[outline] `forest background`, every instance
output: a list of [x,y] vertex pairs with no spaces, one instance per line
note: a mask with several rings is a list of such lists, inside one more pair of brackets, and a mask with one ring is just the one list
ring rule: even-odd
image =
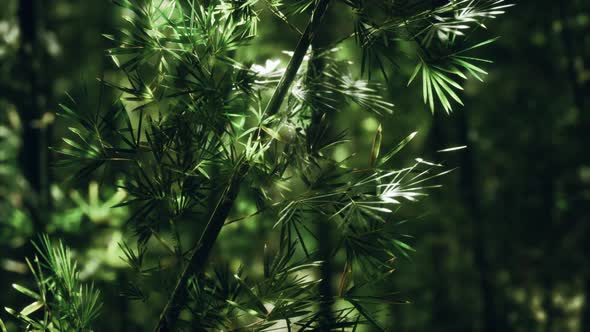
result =
[[[383,129],[383,145],[391,147],[415,130],[419,133],[395,161],[401,165],[418,155],[457,169],[440,180],[444,187],[410,208],[412,217],[403,226],[415,251],[408,258],[400,257],[390,290],[399,291],[400,304],[391,307],[387,328],[396,331],[590,331],[590,148],[590,4],[586,1],[521,0],[504,16],[493,22],[493,34],[502,37],[479,52],[495,62],[486,67],[485,83],[470,79],[465,85],[464,105],[450,114],[436,111],[433,117],[427,105],[422,104],[420,85],[405,86],[414,67],[401,59],[398,67],[388,68],[387,94],[395,103],[394,115],[379,119],[359,112],[336,118],[343,124],[361,123],[359,129],[347,133],[356,145],[351,148],[368,159],[371,143],[380,124]],[[146,317],[158,314],[118,296],[128,277],[118,243],[130,235],[124,224],[128,216],[125,209],[110,209],[126,195],[98,176],[81,182],[65,182],[68,174],[50,165],[61,157],[47,148],[60,145],[70,123],[55,116],[59,104],[67,101],[66,92],[74,96],[98,94],[96,77],[108,76],[113,67],[103,52],[113,44],[101,35],[115,31],[121,26],[119,8],[108,1],[36,0],[3,0],[0,9],[0,304],[16,308],[26,304],[10,284],[28,278],[22,257],[33,255],[28,242],[42,232],[63,240],[75,250],[85,279],[92,279],[103,292],[105,303],[98,330],[142,330]],[[227,230],[217,246],[224,256],[243,262],[257,255],[261,247],[252,244],[264,237],[264,231],[254,217]],[[288,26],[271,15],[263,19],[275,23],[260,25],[260,46],[248,49],[254,62],[261,63],[270,58],[288,61],[280,52],[291,49],[296,41]],[[323,24],[322,33],[338,36],[351,30],[348,14],[344,11]],[[246,200],[236,206],[244,216],[256,209]],[[451,154],[436,152],[454,146],[468,146]],[[345,44],[339,52],[355,52],[352,46]],[[23,51],[24,40],[32,47],[32,52]],[[489,36],[484,29],[476,33]]]

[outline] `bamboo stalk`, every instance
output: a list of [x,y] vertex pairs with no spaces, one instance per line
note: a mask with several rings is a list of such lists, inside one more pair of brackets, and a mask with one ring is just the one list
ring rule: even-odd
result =
[[240,185],[249,167],[245,163],[240,163],[229,182],[227,188],[221,193],[220,198],[203,232],[199,241],[200,246],[194,250],[188,259],[189,262],[185,266],[172,292],[166,305],[162,311],[157,325],[154,331],[172,331],[179,314],[186,301],[187,295],[187,281],[191,274],[197,274],[202,272],[210,252],[223,226],[239,192]]
[[313,15],[303,34],[300,38],[293,55],[287,67],[285,72],[281,78],[274,93],[265,110],[265,115],[268,116],[272,115],[278,112],[288,92],[301,65],[309,47],[313,39],[318,26],[326,11],[328,6],[329,0],[320,0],[317,5]]

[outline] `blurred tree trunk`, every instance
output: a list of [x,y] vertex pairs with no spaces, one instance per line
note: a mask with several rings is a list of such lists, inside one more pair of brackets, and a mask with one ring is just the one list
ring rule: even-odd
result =
[[549,275],[545,275],[544,279],[544,290],[545,292],[543,302],[543,309],[546,315],[545,323],[544,332],[550,332],[554,331],[556,311],[556,309],[553,302],[554,282],[553,278]]
[[34,208],[30,210],[36,230],[41,231],[48,215],[49,193],[48,154],[47,137],[48,133],[42,120],[43,116],[42,103],[46,100],[38,74],[41,66],[41,54],[39,38],[39,12],[40,4],[34,0],[22,0],[19,2],[18,13],[19,26],[21,33],[21,42],[19,52],[19,64],[20,78],[27,83],[22,97],[17,103],[22,125],[22,145],[19,158],[24,175],[35,194]]
[[[584,42],[577,50],[578,40],[584,41],[584,34],[577,34],[572,27],[570,17],[573,13],[570,2],[557,1],[559,17],[562,23],[561,39],[567,66],[567,73],[570,85],[573,102],[578,112],[578,123],[577,130],[578,134],[575,139],[576,148],[579,152],[579,159],[574,167],[574,173],[578,172],[578,168],[590,166],[590,157],[587,152],[587,144],[590,140],[590,111],[587,106],[587,100],[590,96],[590,80],[581,80],[576,61],[582,61],[582,69],[590,64],[590,52],[586,52]],[[577,217],[576,224],[581,226],[582,232],[586,234],[585,239],[590,231],[587,225],[590,220],[589,204],[586,192],[590,189],[586,183],[580,183],[572,197],[577,197],[577,209],[580,213]],[[586,269],[583,279],[584,305],[582,309],[580,329],[583,332],[590,332],[590,274],[588,257],[585,263]],[[587,253],[590,252],[590,243],[586,240],[581,249]],[[578,15],[582,6],[578,4],[575,9]]]
[[[430,327],[435,331],[452,331],[456,325],[462,326],[465,322],[456,322],[457,317],[453,317],[454,308],[450,300],[450,296],[449,291],[452,278],[449,278],[449,272],[447,268],[449,256],[449,248],[447,240],[449,235],[447,231],[448,227],[444,223],[443,219],[432,226],[433,241],[431,244],[431,258],[432,276],[435,278],[431,280],[432,292],[431,314]],[[441,154],[436,152],[437,151],[448,147],[448,136],[445,130],[443,123],[448,117],[439,112],[435,112],[432,117],[428,140],[429,153],[432,157],[434,162],[441,163]],[[441,191],[436,191],[431,194],[440,205],[444,204],[445,197]]]
[[[435,240],[432,246],[431,262],[432,266],[432,275],[436,278],[433,284],[432,309],[432,314],[430,326],[434,331],[454,331],[456,326],[463,326],[465,322],[457,321],[458,317],[454,317],[455,311],[451,302],[449,294],[450,284],[448,276],[449,272],[446,268],[449,255],[449,248],[446,239],[446,234],[441,234],[439,239]],[[442,227],[438,227],[439,233],[443,233]]]
[[[584,129],[590,129],[590,112],[585,107],[585,102],[586,96],[584,84],[585,84],[579,77],[576,67],[576,58],[578,57],[576,47],[576,43],[577,37],[571,26],[571,21],[569,17],[570,11],[565,1],[557,1],[558,6],[559,18],[562,23],[561,37],[567,64],[567,75],[568,75],[572,91],[573,100],[578,110],[580,118],[580,123]],[[580,59],[584,59],[583,58],[580,54]]]
[[471,144],[468,134],[469,132],[469,124],[466,111],[456,112],[457,125],[459,138],[461,145],[468,145],[467,149],[462,150],[461,158],[460,177],[460,186],[467,218],[471,220],[472,238],[472,248],[474,255],[475,264],[479,273],[479,290],[481,298],[482,312],[481,320],[482,324],[482,331],[487,332],[498,332],[496,318],[495,294],[493,282],[493,272],[488,255],[485,224],[481,207],[481,199],[478,188],[476,169],[473,152],[475,144]]
[[590,305],[588,302],[590,298],[590,276],[586,276],[585,280],[584,281],[584,296],[585,302],[582,313],[581,326],[581,331],[584,332],[590,332]]
[[[545,244],[544,252],[550,256],[541,258],[548,261],[549,267],[543,274],[542,282],[544,287],[543,309],[546,316],[544,332],[550,332],[554,330],[557,312],[553,299],[553,294],[555,290],[555,283],[554,270],[559,269],[556,267],[554,268],[552,264],[558,262],[558,258],[553,255],[553,248],[554,244],[550,238],[560,237],[559,229],[556,224],[555,207],[555,180],[556,176],[555,169],[551,160],[547,160],[544,173],[541,177],[545,179],[542,186],[543,190],[542,197],[543,201],[542,206],[545,209],[544,214],[547,219],[547,231],[544,233],[548,234],[549,238],[545,240]],[[550,156],[556,155],[552,152],[552,147],[546,147],[541,150],[548,151]],[[544,266],[544,261],[539,263]]]
[[[333,257],[332,253],[333,247],[329,221],[319,213],[314,213],[313,217],[317,223],[316,232],[318,239],[318,249],[319,259],[323,262],[320,268],[320,278],[319,291],[321,298],[319,314],[320,316],[320,331],[330,331],[330,327],[334,322],[334,318],[332,314],[332,309],[334,302],[334,293],[332,287],[333,265],[332,263]],[[309,79],[317,79],[322,76],[322,72],[325,66],[324,62],[319,54],[322,52],[322,47],[328,44],[328,39],[325,33],[318,36],[323,38],[315,38],[312,42],[311,46],[312,50],[309,63],[308,76]],[[313,110],[310,128],[320,123],[323,113]]]

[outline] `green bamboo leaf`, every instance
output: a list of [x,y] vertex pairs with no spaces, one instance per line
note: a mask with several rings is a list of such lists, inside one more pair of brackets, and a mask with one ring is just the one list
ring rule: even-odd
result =
[[468,62],[457,58],[453,60],[462,66],[467,69],[471,69],[475,71],[483,74],[485,75],[489,74],[486,71],[479,67],[473,64]]
[[384,156],[379,160],[378,165],[381,166],[387,162],[400,151],[419,133],[416,131],[414,132],[413,132],[405,138],[400,142],[398,143],[396,147]]
[[419,72],[423,65],[422,61],[421,63],[420,61],[416,66],[407,84],[408,87],[413,81]]
[[0,331],[3,332],[8,332],[6,327],[2,319],[0,317]]
[[484,81],[480,75],[480,74],[487,75],[488,73],[484,70],[479,67],[472,64],[464,60],[457,58],[453,58],[453,62],[460,66],[464,68],[470,73],[477,79],[482,82]]
[[68,138],[64,137],[62,139],[64,142],[72,147],[81,151],[86,151],[86,149],[82,146],[76,142]]
[[400,247],[406,250],[415,252],[416,250],[412,247],[404,242],[403,242],[399,240],[395,239],[392,241],[396,244],[395,245]]
[[369,166],[372,167],[374,166],[379,156],[380,149],[382,140],[382,128],[381,124],[380,124],[373,139],[372,145],[369,162]]
[[435,80],[433,75],[432,85],[437,96],[443,107],[446,112],[446,113],[450,113],[451,109],[451,106],[446,96],[441,90],[439,86],[438,81]]
[[279,133],[276,131],[268,127],[264,126],[262,126],[262,129],[274,139],[279,140],[277,141],[282,141],[282,139]]
[[459,58],[465,60],[469,60],[478,62],[489,63],[491,64],[495,62],[494,61],[487,59],[480,58],[467,56],[452,56],[455,58]]
[[252,301],[254,306],[257,310],[258,315],[266,315],[269,313],[267,309],[262,301],[259,296],[254,293],[241,277],[234,273],[234,277],[238,282],[241,285],[241,289],[247,293]]
[[435,76],[438,77],[451,85],[455,88],[459,90],[463,90],[463,87],[459,84],[446,75],[445,75],[441,72],[435,72]]
[[375,328],[379,331],[385,332],[385,329],[381,326],[376,318],[366,309],[359,303],[356,301],[352,300],[348,300],[363,317]]
[[454,55],[456,55],[467,52],[474,49],[479,48],[492,43],[498,40],[501,37],[496,37],[484,41],[469,47],[459,51],[453,54]]
[[21,310],[20,315],[27,316],[32,313],[38,310],[44,306],[44,303],[40,301],[35,301],[27,306]]
[[428,67],[424,66],[425,70],[424,69],[425,77],[425,83],[427,87],[428,104],[429,104],[431,112],[434,113],[434,103],[433,88],[431,75],[431,71]]
[[459,97],[452,89],[447,83],[448,81],[444,78],[447,77],[443,75],[435,72],[434,77],[435,81],[437,82],[440,87],[444,90],[443,93],[445,92],[449,95],[456,101],[460,104],[463,105],[463,103]]
[[41,296],[35,292],[23,286],[16,284],[12,284],[12,287],[23,294],[28,296],[32,298],[37,300],[41,300]]
[[447,65],[447,67],[437,66],[434,66],[442,72],[445,72],[456,75],[464,79],[467,79],[467,76],[455,66],[451,64]]
[[422,83],[423,101],[426,105],[428,98],[428,85],[427,80],[428,82],[427,69],[425,65],[422,70]]
[[442,153],[447,152],[451,152],[464,149],[467,148],[467,145],[462,145],[464,146],[460,146],[448,148],[440,150],[439,150],[436,152]]

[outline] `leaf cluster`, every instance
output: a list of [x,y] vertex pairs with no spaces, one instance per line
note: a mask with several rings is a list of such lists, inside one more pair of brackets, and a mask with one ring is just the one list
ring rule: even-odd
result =
[[[380,1],[340,0],[355,16],[355,31],[343,41],[354,36],[361,51],[361,76],[355,78],[351,59],[339,60],[339,47],[309,47],[329,1],[244,1],[116,0],[123,9],[127,28],[107,37],[116,43],[107,53],[119,70],[120,77],[100,80],[104,87],[116,90],[121,96],[107,107],[97,106],[94,113],[84,112],[76,102],[62,106],[62,115],[79,123],[57,151],[67,158],[61,164],[76,169],[74,177],[80,179],[100,169],[115,169],[127,199],[116,206],[127,206],[132,212],[128,221],[137,236],[137,251],[124,242],[121,246],[126,260],[139,279],[124,290],[130,299],[148,301],[141,284],[141,278],[167,272],[180,276],[157,325],[174,325],[181,310],[185,312],[205,330],[273,330],[355,329],[361,323],[382,329],[370,306],[376,303],[389,304],[397,302],[393,294],[366,294],[366,289],[391,277],[397,256],[408,256],[413,249],[408,235],[400,233],[396,212],[402,204],[416,201],[434,187],[429,181],[447,173],[442,167],[419,158],[409,167],[396,168],[389,166],[397,153],[416,136],[412,133],[390,151],[382,152],[382,127],[375,134],[366,168],[352,155],[337,161],[333,148],[348,143],[346,130],[333,130],[332,114],[350,104],[379,118],[391,113],[393,106],[378,83],[361,77],[376,64],[386,74],[383,58],[395,65],[395,52],[390,52],[390,46],[401,42],[412,44],[419,62],[410,78],[411,83],[421,72],[424,100],[434,111],[436,98],[448,113],[452,109],[449,98],[459,102],[457,77],[465,79],[467,72],[479,79],[486,72],[474,63],[486,61],[464,54],[493,40],[466,46],[460,40],[470,28],[482,27],[484,21],[504,12],[503,0],[451,1],[428,7],[425,1]],[[240,192],[251,193],[258,210],[255,214],[273,220],[280,245],[274,257],[264,250],[264,278],[249,279],[244,268],[231,272],[227,267],[205,270],[207,255],[223,225],[246,219],[229,219],[236,198]],[[261,10],[268,10],[302,36],[286,67],[278,59],[268,59],[263,65],[247,62],[236,53],[255,39]],[[345,258],[338,294],[328,300],[318,290],[317,223],[333,228],[337,244],[326,260],[342,254]],[[320,313],[314,305],[342,301],[345,305],[332,308],[333,322],[320,324]],[[51,269],[73,269],[56,263],[70,258],[60,251],[44,257]],[[309,15],[309,25],[301,29],[291,23],[292,16]],[[64,274],[63,288],[78,286],[76,275]],[[158,263],[146,267],[155,256]],[[155,242],[159,248],[158,254],[153,254]],[[84,317],[93,319],[95,310]]]
[[[28,259],[26,261],[35,279],[37,290],[33,291],[23,285],[13,284],[13,288],[35,301],[18,311],[10,308],[5,308],[7,312],[13,316],[24,325],[26,331],[91,331],[92,322],[98,317],[102,306],[100,298],[100,293],[93,284],[82,283],[77,268],[77,263],[73,258],[71,250],[60,241],[56,243],[52,243],[47,235],[42,235],[38,243],[33,243],[39,255],[34,258],[32,262]],[[4,325],[0,320],[0,325]]]

